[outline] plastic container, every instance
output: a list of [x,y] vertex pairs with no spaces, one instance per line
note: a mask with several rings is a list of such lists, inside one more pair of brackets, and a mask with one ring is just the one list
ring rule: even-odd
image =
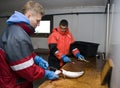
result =
[[79,41],[75,41],[75,43],[74,43],[77,48],[79,49],[81,54],[87,57],[95,57],[96,56],[99,44],[90,42]]

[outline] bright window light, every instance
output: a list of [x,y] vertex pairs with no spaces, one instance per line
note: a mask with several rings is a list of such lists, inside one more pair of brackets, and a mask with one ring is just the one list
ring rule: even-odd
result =
[[40,21],[40,22],[39,26],[36,27],[35,32],[36,33],[50,33],[50,21],[49,20],[47,21]]

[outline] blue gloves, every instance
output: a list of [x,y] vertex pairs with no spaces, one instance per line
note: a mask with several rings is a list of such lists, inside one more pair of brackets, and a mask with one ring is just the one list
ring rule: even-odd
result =
[[35,55],[34,61],[36,64],[45,69],[48,69],[48,65],[49,66],[47,61],[45,61],[42,57],[36,56]]
[[76,56],[78,59],[79,60],[85,60],[84,56],[83,56],[79,53],[77,53]]
[[79,53],[77,53],[76,56],[78,59],[79,60],[85,61],[86,62],[90,62],[83,57],[85,56],[83,56]]
[[65,55],[62,55],[62,60],[67,63],[67,62],[71,62],[71,59]]
[[44,77],[48,79],[53,80],[58,78],[60,77],[56,74],[55,73],[55,72],[49,70],[45,70],[45,76]]

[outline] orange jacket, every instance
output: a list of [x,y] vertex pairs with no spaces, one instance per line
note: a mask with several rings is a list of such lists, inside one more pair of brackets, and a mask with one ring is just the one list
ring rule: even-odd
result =
[[[68,28],[67,28],[65,32],[62,32],[60,29],[60,27],[55,28],[53,29],[53,33],[49,36],[48,41],[48,45],[52,44],[56,44],[56,48],[57,48],[54,54],[55,54],[56,57],[60,60],[61,60],[61,65],[62,63],[62,59],[61,58],[63,54],[65,55],[69,54],[70,48],[70,46],[73,42],[74,44],[74,39]],[[78,54],[79,50],[76,48],[72,50],[72,51],[75,56],[77,52]]]

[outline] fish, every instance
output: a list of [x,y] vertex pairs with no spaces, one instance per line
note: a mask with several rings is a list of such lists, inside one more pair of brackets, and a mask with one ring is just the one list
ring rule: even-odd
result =
[[76,78],[82,76],[84,73],[84,71],[76,72],[67,71],[63,69],[60,70],[62,70],[62,74],[67,77],[72,78]]

